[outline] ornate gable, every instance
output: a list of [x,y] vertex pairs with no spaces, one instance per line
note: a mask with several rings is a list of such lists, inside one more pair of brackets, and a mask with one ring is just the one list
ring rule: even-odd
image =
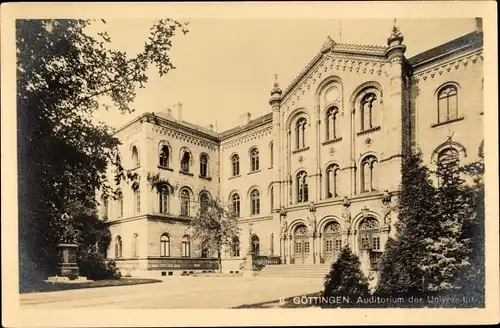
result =
[[387,76],[387,69],[390,65],[385,55],[387,47],[345,44],[339,44],[327,39],[321,50],[293,81],[287,89],[283,92],[282,103],[286,111],[294,108],[295,104],[306,91],[315,90],[324,78],[331,75],[339,75],[343,72],[376,76],[382,75]]

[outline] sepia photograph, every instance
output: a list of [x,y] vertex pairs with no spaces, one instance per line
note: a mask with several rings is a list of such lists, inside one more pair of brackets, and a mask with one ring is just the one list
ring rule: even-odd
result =
[[[202,4],[121,4],[82,4],[82,12],[61,3],[23,16],[22,6],[2,6],[2,281],[16,297],[9,298],[10,326],[39,326],[47,315],[47,326],[109,326],[114,319],[120,325],[147,325],[150,321],[125,317],[157,309],[159,325],[192,325],[340,324],[329,311],[350,324],[370,323],[359,311],[381,324],[425,321],[425,311],[457,311],[456,319],[430,321],[425,323],[459,322],[498,322],[498,128],[496,28],[495,3],[457,3],[457,15],[426,15],[422,5],[399,3],[401,9],[374,14],[375,3],[352,3],[325,3],[316,5],[264,3]],[[353,16],[352,11],[361,6],[370,14]],[[85,310],[101,311],[86,321]],[[12,318],[40,312],[39,318]],[[222,320],[218,310],[230,310]],[[328,17],[322,6],[334,12]],[[478,315],[465,315],[473,309]]]

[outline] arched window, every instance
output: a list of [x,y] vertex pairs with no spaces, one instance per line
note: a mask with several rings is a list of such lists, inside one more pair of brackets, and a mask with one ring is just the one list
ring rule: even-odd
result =
[[168,168],[167,167],[169,166],[169,161],[170,153],[169,149],[167,145],[162,145],[164,146],[161,146],[159,154],[159,166]]
[[458,96],[457,87],[454,85],[445,85],[438,93],[438,123],[445,122],[458,118]]
[[188,190],[184,189],[183,189],[180,194],[181,202],[181,216],[189,216],[190,202],[190,196]]
[[232,242],[231,253],[232,257],[239,257],[240,255],[240,241],[238,237],[236,235],[234,238],[233,236]]
[[188,235],[186,235],[182,237],[182,257],[190,257],[190,239]]
[[455,162],[459,161],[459,152],[455,149],[450,147],[444,149],[439,152],[438,159],[438,163],[445,164],[447,164],[451,162]]
[[361,174],[362,192],[369,192],[377,190],[378,184],[378,172],[377,168],[378,164],[377,159],[373,156],[368,156],[363,159],[361,166]]
[[209,204],[210,197],[208,193],[206,192],[202,192],[200,195],[199,199],[200,203],[200,207],[203,209],[207,208]]
[[[458,173],[459,152],[455,149],[450,147],[444,149],[439,152],[437,160],[437,179],[438,187],[442,186],[444,181],[453,182],[454,178],[458,177]],[[448,184],[446,182],[444,184]]]
[[122,256],[122,240],[121,236],[117,236],[115,240],[115,258],[121,258]]
[[259,169],[259,152],[257,148],[253,148],[250,153],[251,157],[251,171],[258,171]]
[[330,140],[338,138],[340,136],[339,123],[339,111],[337,107],[333,107],[329,109],[328,110],[326,114],[326,140]]
[[340,170],[337,164],[332,164],[330,165],[329,165],[326,171],[326,186],[327,198],[337,197],[338,195],[339,181],[339,176]]
[[123,193],[120,191],[119,190],[116,194],[117,216],[119,218],[123,217]]
[[255,189],[251,192],[250,197],[251,195],[251,215],[256,215],[260,214],[260,194],[258,190],[256,189]]
[[169,209],[169,191],[167,186],[166,185],[162,185],[160,188],[159,195],[159,212],[162,213],[168,213]]
[[133,236],[132,243],[132,257],[138,257],[139,255],[139,239],[138,234],[134,234]]
[[240,198],[239,194],[235,193],[231,196],[231,200],[233,211],[236,217],[240,217]]
[[299,203],[308,201],[308,190],[307,177],[307,173],[304,171],[302,171],[297,174],[296,182],[297,188],[297,202]]
[[202,249],[201,254],[201,258],[208,258],[209,256],[209,249],[205,247],[203,248]]
[[271,142],[269,146],[269,150],[270,162],[270,167],[273,167],[273,161],[274,157],[273,148],[273,142]]
[[139,167],[140,165],[140,160],[138,150],[136,146],[134,145],[132,148],[132,160],[134,167]]
[[377,126],[376,123],[377,96],[373,93],[367,93],[361,101],[361,130],[363,131],[368,130]]
[[259,255],[260,251],[260,241],[258,236],[254,234],[251,239],[252,247],[252,251],[254,255]]
[[165,257],[166,257],[170,256],[170,237],[167,235],[169,234],[163,234],[160,239],[160,256]]
[[184,151],[183,156],[182,154],[181,165],[181,171],[187,173],[189,173],[190,161],[190,154],[188,151]]
[[305,139],[306,135],[307,120],[304,118],[300,118],[297,122],[295,127],[296,141],[296,149],[304,148],[306,145]]
[[204,177],[208,177],[208,160],[207,156],[203,154],[203,155],[200,156],[200,176]]
[[232,167],[232,176],[237,176],[240,174],[239,157],[237,154],[235,154],[231,157]]
[[369,249],[377,251],[381,249],[380,240],[380,236],[378,235],[379,225],[378,221],[372,217],[365,217],[361,222],[359,226],[360,233],[359,237],[360,249],[364,250],[365,249]]
[[134,209],[136,214],[139,213],[140,213],[141,209],[140,189],[138,188],[134,190]]

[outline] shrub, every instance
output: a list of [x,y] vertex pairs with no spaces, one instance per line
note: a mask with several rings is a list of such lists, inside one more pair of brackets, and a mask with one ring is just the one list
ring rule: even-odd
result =
[[79,266],[81,275],[86,276],[89,280],[121,279],[121,275],[116,267],[116,264],[114,260],[110,260],[106,263],[103,255],[96,252],[89,252],[84,254],[80,257]]
[[360,268],[360,262],[358,256],[352,253],[349,247],[344,247],[337,261],[332,264],[331,270],[326,277],[324,287],[325,287],[323,295],[325,297],[346,297],[352,302],[348,304],[340,303],[331,304],[331,306],[350,307],[355,306],[357,298],[369,295],[369,286],[366,278]]

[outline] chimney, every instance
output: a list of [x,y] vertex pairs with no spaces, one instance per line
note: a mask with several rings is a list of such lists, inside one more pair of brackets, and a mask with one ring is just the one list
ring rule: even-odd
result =
[[178,112],[178,116],[177,120],[180,121],[182,121],[182,103],[178,103],[173,106]]
[[214,129],[214,128],[213,124],[210,124],[206,127],[210,130],[213,131]]
[[483,30],[483,19],[480,17],[476,17],[475,19],[476,31],[478,32],[482,32]]
[[171,108],[167,108],[166,110],[167,114],[172,115],[172,109]]
[[251,118],[251,115],[248,111],[240,116],[240,126],[244,126],[248,124],[250,122]]

